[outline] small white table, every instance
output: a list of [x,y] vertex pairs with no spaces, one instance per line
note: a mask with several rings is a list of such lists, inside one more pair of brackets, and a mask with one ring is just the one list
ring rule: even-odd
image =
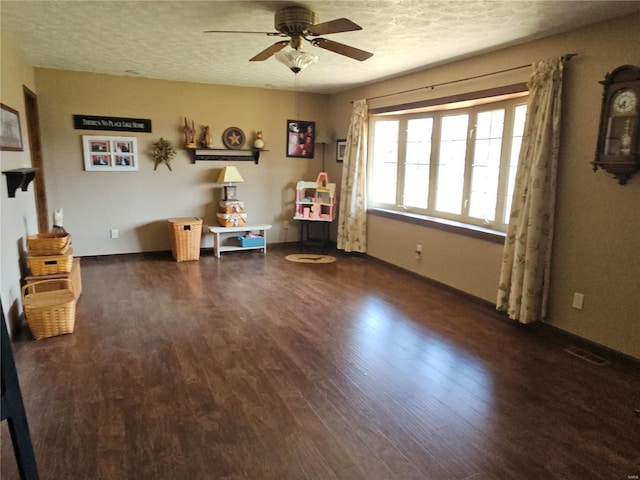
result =
[[[219,258],[221,252],[228,251],[248,250],[261,249],[264,254],[266,254],[267,248],[267,238],[266,231],[272,228],[272,225],[265,224],[263,225],[248,225],[236,227],[208,226],[209,231],[213,233],[214,237],[214,255]],[[264,245],[252,247],[244,247],[237,245],[221,245],[220,240],[220,234],[233,233],[239,233],[241,232],[258,232],[264,239]]]

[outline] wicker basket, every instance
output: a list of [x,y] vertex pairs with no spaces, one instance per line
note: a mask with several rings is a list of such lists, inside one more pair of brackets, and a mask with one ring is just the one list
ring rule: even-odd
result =
[[221,201],[219,205],[220,205],[220,211],[227,214],[234,213],[244,213],[245,211],[244,206],[244,202],[240,201]]
[[228,214],[224,213],[217,213],[217,218],[220,225],[224,227],[241,227],[246,225],[247,221],[247,213],[232,213]]
[[71,240],[70,234],[66,233],[45,233],[43,234],[31,235],[27,237],[27,242],[29,254],[35,256],[63,255],[70,248]]
[[27,259],[33,276],[48,275],[62,273],[70,273],[73,266],[73,254],[70,248],[65,255],[46,256],[27,256]]
[[168,224],[171,243],[171,249],[174,259],[179,262],[195,260],[199,260],[200,252],[203,219],[191,217],[186,218],[177,218],[168,220]]
[[[22,301],[27,322],[33,336],[37,340],[53,336],[72,333],[75,325],[76,301],[73,284],[69,279],[55,279],[53,280],[44,280],[25,285],[22,289]],[[56,283],[57,281],[59,289],[54,290],[37,292],[37,285]],[[46,287],[51,288],[52,284]]]

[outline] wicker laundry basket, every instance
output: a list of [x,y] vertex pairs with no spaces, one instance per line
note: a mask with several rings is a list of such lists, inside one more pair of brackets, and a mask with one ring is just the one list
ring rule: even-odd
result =
[[71,243],[71,236],[67,233],[45,233],[41,234],[31,235],[27,237],[27,243],[29,254],[33,256],[48,256],[65,254],[70,247]]
[[72,249],[68,249],[66,253],[62,255],[38,256],[28,255],[27,258],[32,274],[37,276],[48,275],[71,272],[73,265],[73,254]]
[[177,218],[168,220],[169,233],[171,242],[171,248],[174,259],[179,262],[195,260],[199,261],[202,231],[202,219],[193,217]]
[[[53,279],[51,280],[44,280],[25,285],[22,289],[22,298],[24,310],[28,325],[34,338],[38,340],[49,337],[72,333],[75,325],[76,301],[73,283],[68,279]],[[47,284],[47,288],[54,287],[53,282],[57,282],[59,288],[54,290],[38,291],[38,285]]]

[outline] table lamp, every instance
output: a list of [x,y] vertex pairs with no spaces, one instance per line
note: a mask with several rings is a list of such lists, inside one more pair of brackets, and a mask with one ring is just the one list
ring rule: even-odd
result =
[[232,166],[225,166],[222,170],[218,178],[217,183],[222,184],[226,184],[223,186],[224,190],[224,201],[236,201],[236,186],[232,183],[239,183],[244,181],[242,177],[236,167]]

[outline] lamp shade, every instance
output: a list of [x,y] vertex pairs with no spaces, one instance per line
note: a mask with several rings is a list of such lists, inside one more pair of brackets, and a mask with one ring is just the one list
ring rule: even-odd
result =
[[316,63],[318,61],[318,57],[301,50],[284,50],[275,54],[276,59],[288,67],[295,75],[312,63]]
[[222,169],[218,178],[217,183],[238,183],[244,181],[242,177],[236,167],[232,166],[227,166]]
[[333,136],[329,130],[321,128],[316,129],[316,134],[314,142],[317,144],[329,144],[333,143]]

